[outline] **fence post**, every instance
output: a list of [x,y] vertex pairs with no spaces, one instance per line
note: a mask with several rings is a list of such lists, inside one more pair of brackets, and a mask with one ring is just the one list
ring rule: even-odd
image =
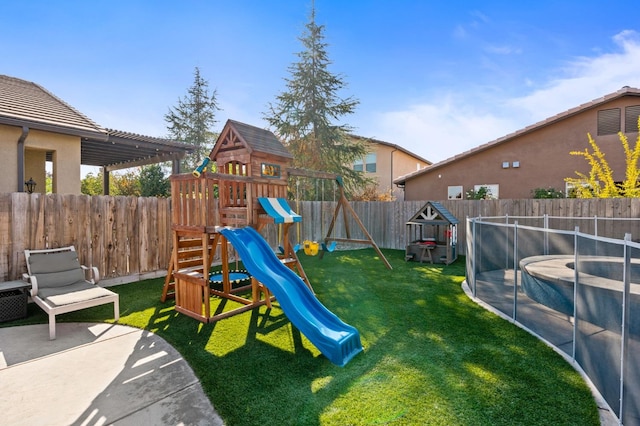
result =
[[545,230],[544,233],[544,255],[548,255],[549,253],[549,235],[548,231],[549,227],[549,216],[546,212],[543,216],[543,225]]
[[513,297],[514,295],[513,318],[513,322],[517,321],[517,304],[518,282],[517,274],[518,268],[518,258],[517,254],[518,244],[518,223],[517,219],[514,223],[514,228],[513,251],[513,260],[514,282],[514,290]]
[[630,297],[631,267],[631,251],[628,242],[631,241],[631,234],[626,232],[624,239],[624,258],[623,281],[622,316],[621,343],[620,372],[620,394],[619,417],[622,421],[624,417],[624,396],[626,364],[628,352],[629,325],[630,315],[630,307],[631,301]]
[[579,271],[578,270],[578,242],[579,226],[575,226],[574,231],[574,278],[573,301],[573,314],[574,322],[573,326],[572,353],[572,358],[574,362],[576,358],[576,340],[578,320],[577,315],[577,292]]
[[471,222],[472,223],[471,242],[472,253],[471,260],[471,268],[470,275],[472,278],[472,292],[474,299],[476,296],[476,279],[475,275],[476,267],[476,236],[477,238],[476,231],[476,218],[473,218]]
[[[509,263],[509,257],[508,259],[509,253],[509,239],[508,232],[509,231],[505,232],[505,261],[504,266],[505,264],[505,269],[508,269]],[[505,217],[505,224],[507,229],[508,229],[509,223],[509,219],[508,215],[506,216]]]

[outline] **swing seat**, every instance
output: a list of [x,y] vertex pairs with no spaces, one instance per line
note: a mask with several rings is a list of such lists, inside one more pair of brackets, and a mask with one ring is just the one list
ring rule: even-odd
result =
[[[293,247],[293,251],[297,253],[301,248],[303,246],[300,244],[295,244]],[[285,254],[285,250],[283,246],[279,245],[281,246],[278,246],[278,252],[280,255],[284,255]]]
[[327,247],[326,243],[322,243],[322,247],[323,251],[329,252],[333,252],[336,249],[337,243],[336,241],[332,241]]
[[318,242],[314,241],[305,240],[303,243],[304,249],[305,254],[307,255],[314,256],[318,254],[319,245]]

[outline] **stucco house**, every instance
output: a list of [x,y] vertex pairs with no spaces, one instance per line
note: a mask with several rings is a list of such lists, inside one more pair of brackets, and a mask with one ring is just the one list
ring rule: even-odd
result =
[[391,194],[395,200],[402,200],[404,195],[402,189],[394,185],[394,180],[412,172],[418,171],[432,164],[433,163],[398,145],[371,138],[367,138],[355,135],[351,135],[352,138],[365,141],[368,146],[368,152],[365,157],[356,161],[353,165],[354,170],[363,171],[367,177],[374,178],[377,182],[377,193],[382,194],[392,193]]
[[54,193],[81,194],[81,165],[102,167],[104,179],[104,194],[108,194],[109,173],[116,170],[168,161],[172,161],[174,173],[179,171],[179,160],[195,148],[180,142],[103,128],[75,109],[36,83],[0,74],[0,168],[3,172],[3,177],[0,181],[0,192],[26,192],[25,183],[31,179],[36,182],[35,192],[45,192],[46,163],[51,162],[53,181],[52,189]]
[[591,167],[582,156],[570,155],[570,151],[584,151],[585,147],[591,151],[587,134],[591,135],[599,147],[604,152],[617,182],[625,179],[626,160],[618,132],[626,134],[632,149],[638,136],[638,118],[640,114],[640,89],[625,86],[620,90],[558,114],[552,117],[448,159],[394,180],[395,184],[404,189],[406,200],[431,200],[466,199],[465,194],[470,190],[477,190],[483,186],[489,189],[494,198],[509,199],[533,198],[532,191],[537,188],[552,188],[567,193],[565,178],[577,178],[576,171],[589,175]]

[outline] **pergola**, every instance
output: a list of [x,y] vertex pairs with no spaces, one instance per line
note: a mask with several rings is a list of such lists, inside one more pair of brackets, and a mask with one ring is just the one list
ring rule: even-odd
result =
[[[134,167],[171,161],[173,173],[179,173],[179,161],[188,154],[195,151],[195,146],[176,141],[103,128],[81,113],[42,87],[32,82],[0,74],[0,124],[21,128],[21,133],[15,142],[18,146],[17,171],[17,192],[24,192],[25,142],[33,130],[80,137],[81,147],[80,165],[101,167],[103,171],[103,191],[106,196],[109,190],[109,172]],[[46,161],[51,161],[53,157],[53,150],[46,153]]]
[[106,137],[83,137],[81,141],[81,164],[87,166],[95,166],[102,167],[103,173],[103,193],[108,196],[109,186],[109,173],[117,170],[172,161],[172,174],[180,173],[180,160],[190,153],[194,152],[197,147],[185,143],[110,129],[106,129]]

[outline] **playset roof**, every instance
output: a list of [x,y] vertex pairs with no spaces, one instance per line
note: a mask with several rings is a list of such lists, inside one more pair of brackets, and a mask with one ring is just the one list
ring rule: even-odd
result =
[[455,225],[459,223],[458,219],[441,204],[434,201],[429,201],[406,223],[421,224],[436,224],[440,223],[447,224],[451,224]]

